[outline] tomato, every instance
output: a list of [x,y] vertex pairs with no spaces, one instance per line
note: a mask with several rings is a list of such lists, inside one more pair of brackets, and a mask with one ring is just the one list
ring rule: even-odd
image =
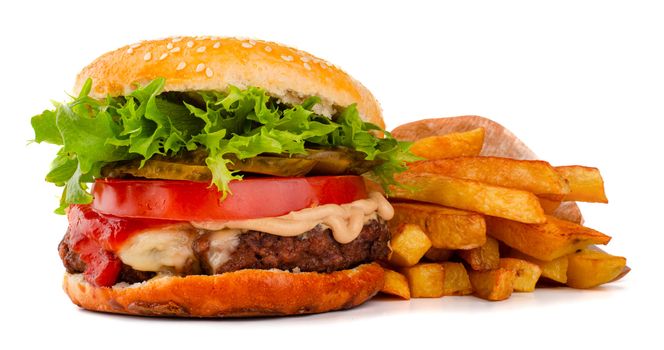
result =
[[122,264],[114,253],[123,242],[135,233],[149,228],[162,227],[175,224],[174,222],[163,220],[133,219],[120,218],[101,214],[96,212],[88,205],[71,205],[68,211],[69,228],[67,237],[69,248],[78,253],[81,260],[85,262],[86,268],[84,275],[86,281],[97,286],[110,286],[114,284],[121,270]]
[[104,179],[96,180],[92,190],[94,200],[92,205],[95,210],[102,213],[122,217],[162,219],[184,221],[239,220],[256,218],[281,216],[293,211],[325,204],[343,204],[368,197],[362,176],[320,176],[318,177],[282,178],[250,178],[229,183],[231,192],[223,201],[218,189],[206,182],[199,182],[168,180],[138,180]]

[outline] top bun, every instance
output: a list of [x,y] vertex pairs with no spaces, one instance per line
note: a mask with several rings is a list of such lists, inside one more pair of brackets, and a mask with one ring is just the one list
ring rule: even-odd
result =
[[93,84],[90,96],[98,98],[127,95],[139,86],[144,86],[155,78],[162,77],[166,79],[165,91],[192,91],[209,90],[224,91],[231,85],[243,88],[254,86],[265,89],[270,95],[288,103],[298,103],[311,96],[319,96],[322,102],[314,108],[316,112],[329,117],[340,108],[356,103],[362,120],[384,127],[380,106],[369,90],[342,70],[308,53],[275,43],[248,39],[208,37],[175,37],[166,39],[145,41],[109,52],[96,59],[78,74],[74,91],[78,93],[87,79],[91,77]]

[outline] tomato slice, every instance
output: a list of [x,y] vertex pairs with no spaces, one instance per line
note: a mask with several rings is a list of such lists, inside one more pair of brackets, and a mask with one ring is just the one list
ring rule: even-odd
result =
[[318,177],[284,178],[250,178],[230,183],[231,193],[222,201],[220,192],[213,186],[206,182],[199,182],[168,180],[142,180],[98,179],[93,186],[92,192],[94,197],[93,208],[99,212],[120,217],[145,218],[185,221],[238,220],[257,218],[281,216],[293,211],[325,204],[343,204],[368,197],[362,176],[320,176]]

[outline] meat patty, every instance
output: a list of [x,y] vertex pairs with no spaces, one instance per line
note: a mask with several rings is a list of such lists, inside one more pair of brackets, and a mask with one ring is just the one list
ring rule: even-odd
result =
[[[331,230],[318,225],[314,229],[294,237],[283,237],[257,231],[249,231],[238,236],[238,243],[227,261],[219,266],[213,266],[208,257],[210,246],[209,234],[202,235],[193,242],[193,249],[201,266],[193,266],[182,274],[194,274],[198,271],[209,275],[245,269],[273,269],[325,272],[331,272],[351,268],[366,262],[385,259],[389,253],[388,243],[390,236],[385,220],[379,219],[370,221],[364,226],[359,236],[350,243],[341,244],[333,238]],[[67,233],[58,246],[59,254],[68,273],[83,273],[87,265],[80,258],[78,253],[70,249],[68,245]],[[156,273],[136,270],[124,264],[116,282],[134,283],[152,278]]]
[[244,269],[277,269],[288,270],[297,269],[301,271],[330,272],[351,268],[363,263],[387,258],[389,251],[387,243],[390,237],[386,223],[382,220],[372,220],[364,226],[359,236],[350,243],[342,244],[335,240],[330,229],[326,229],[319,225],[313,229],[301,235],[293,237],[284,237],[256,231],[249,231],[239,236],[239,243],[226,262],[217,267],[212,265],[207,254],[210,248],[209,235],[203,235],[194,242],[193,248],[201,264],[202,271],[208,274],[216,274]]

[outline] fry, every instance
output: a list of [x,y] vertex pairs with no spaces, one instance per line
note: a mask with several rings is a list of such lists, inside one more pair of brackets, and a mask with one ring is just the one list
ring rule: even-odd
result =
[[415,173],[408,171],[395,176],[396,180],[401,183],[404,187],[391,186],[391,195],[396,198],[424,201],[451,207],[474,211],[488,215],[500,217],[526,223],[544,223],[546,218],[536,196],[529,192],[490,185],[471,180],[456,179],[441,175],[428,173]]
[[392,231],[393,233],[390,243],[392,249],[392,253],[389,260],[394,265],[405,267],[415,265],[429,249],[431,246],[431,242],[425,233],[421,230],[419,226],[411,224],[402,224],[396,230]]
[[542,272],[541,268],[537,265],[525,260],[510,258],[501,258],[499,264],[501,268],[506,268],[515,271],[516,275],[514,282],[514,291],[521,292],[534,292],[536,284]]
[[484,218],[481,214],[443,207],[434,204],[418,203],[392,203],[395,213],[394,217],[389,223],[390,229],[394,232],[400,224],[414,224],[420,226],[428,236],[431,241],[433,247],[444,249],[468,249],[480,246],[486,242],[486,227]]
[[545,198],[539,198],[540,204],[545,214],[549,215],[553,215],[553,214],[560,206],[562,201],[558,201]]
[[402,298],[407,300],[410,299],[410,291],[409,287],[408,282],[405,276],[395,271],[389,269],[385,269],[385,281],[383,287],[380,291],[384,293],[394,295]]
[[443,296],[444,270],[441,264],[433,263],[423,263],[410,267],[404,268],[403,272],[407,279],[409,284],[411,297],[416,298],[434,298]]
[[598,286],[602,284],[610,282],[617,278],[623,271],[626,265],[626,260],[624,257],[614,256],[604,252],[586,248],[569,255],[569,265],[567,273],[567,285],[574,288],[580,288],[584,289]]
[[607,244],[612,238],[602,233],[580,225],[547,215],[547,222],[542,224],[525,224],[505,219],[490,217],[486,218],[488,234],[503,242],[509,246],[526,254],[541,260],[550,261],[592,244]]
[[444,272],[443,295],[467,295],[472,293],[473,291],[468,274],[462,263],[448,262],[440,263],[443,267]]
[[535,264],[539,266],[541,270],[541,277],[544,277],[556,282],[565,283],[567,282],[568,256],[562,256],[556,259],[549,261],[540,260],[529,256],[514,249],[511,249],[507,256],[527,261]]
[[539,195],[561,198],[569,192],[569,187],[563,177],[547,162],[531,160],[520,160],[496,157],[459,157],[455,158],[415,162],[409,165],[409,171],[433,173],[456,178],[478,181],[492,185],[523,190]]
[[432,247],[426,252],[425,257],[427,260],[437,262],[443,262],[447,261],[453,256],[454,252],[453,250],[448,249],[436,248]]
[[597,168],[578,166],[563,166],[554,168],[569,184],[570,192],[565,196],[564,200],[569,201],[593,202],[602,203],[608,203],[604,188],[604,183],[601,174]]
[[439,159],[464,156],[476,156],[480,154],[484,141],[485,132],[484,128],[479,128],[469,131],[452,133],[443,135],[426,137],[416,140],[410,149],[412,153],[420,157],[428,159]]
[[489,270],[498,268],[500,264],[499,247],[498,241],[491,237],[487,237],[487,240],[485,244],[476,248],[468,250],[460,250],[457,252],[460,257],[468,263],[473,270]]
[[499,269],[483,271],[469,271],[469,276],[475,295],[486,300],[495,301],[504,300],[510,297],[513,291],[513,287],[516,276],[515,271],[508,269],[499,268]]

